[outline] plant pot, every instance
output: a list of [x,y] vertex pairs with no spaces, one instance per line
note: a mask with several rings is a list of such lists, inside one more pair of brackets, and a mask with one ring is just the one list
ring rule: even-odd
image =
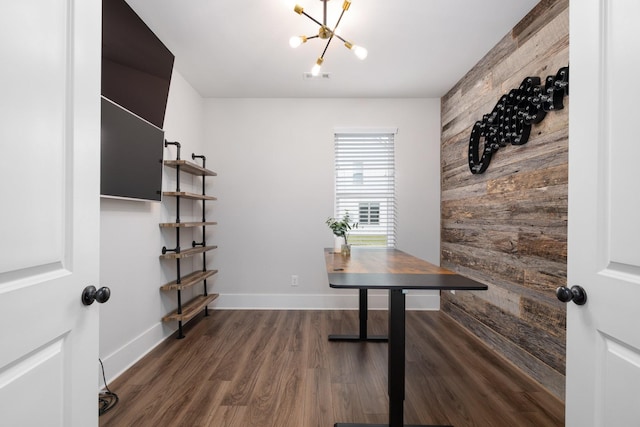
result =
[[334,253],[341,253],[342,249],[342,247],[344,244],[344,237],[334,236]]

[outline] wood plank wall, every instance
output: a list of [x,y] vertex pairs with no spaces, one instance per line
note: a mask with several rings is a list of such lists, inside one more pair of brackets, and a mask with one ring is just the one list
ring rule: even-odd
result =
[[567,238],[568,124],[569,97],[565,97],[565,110],[548,113],[540,124],[533,125],[528,143],[522,146],[506,146],[495,153],[485,174],[471,175],[467,161],[469,136],[474,123],[492,110],[499,98],[529,76],[539,76],[543,82],[548,75],[553,75],[569,62],[569,33],[568,0],[542,1],[442,98],[441,173],[442,184],[441,203],[441,265],[490,285],[487,292],[442,293],[442,309],[559,398],[564,399],[566,307],[555,299],[555,288],[566,284]]

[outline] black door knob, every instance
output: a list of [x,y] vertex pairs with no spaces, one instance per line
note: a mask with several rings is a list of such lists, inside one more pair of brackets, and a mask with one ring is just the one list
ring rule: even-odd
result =
[[108,287],[102,287],[96,290],[95,286],[88,286],[83,290],[81,299],[84,305],[91,305],[95,300],[99,303],[103,303],[109,300],[111,291]]
[[586,303],[587,299],[586,291],[581,286],[575,285],[570,288],[564,287],[558,287],[556,290],[556,295],[559,300],[565,303],[572,301],[578,305],[583,305]]

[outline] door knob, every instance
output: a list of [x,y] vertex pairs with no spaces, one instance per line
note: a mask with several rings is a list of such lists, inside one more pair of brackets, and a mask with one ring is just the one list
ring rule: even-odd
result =
[[587,299],[586,291],[581,286],[575,285],[570,288],[564,287],[558,287],[556,290],[556,295],[559,300],[565,303],[572,301],[578,305],[583,305],[586,303]]
[[95,300],[99,303],[103,303],[109,300],[111,291],[108,287],[102,287],[98,289],[94,286],[88,286],[83,289],[82,295],[82,303],[85,305],[91,305]]

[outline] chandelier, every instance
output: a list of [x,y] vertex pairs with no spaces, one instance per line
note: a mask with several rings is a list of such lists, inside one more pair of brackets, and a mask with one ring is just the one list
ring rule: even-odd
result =
[[320,22],[306,13],[301,6],[295,4],[294,11],[300,15],[306,16],[320,26],[319,30],[317,35],[309,36],[293,36],[289,42],[291,47],[295,48],[311,39],[319,38],[327,41],[323,51],[313,67],[311,73],[314,77],[319,75],[326,51],[334,37],[342,41],[347,48],[353,51],[359,59],[365,59],[368,53],[365,48],[356,45],[346,40],[336,33],[338,27],[344,14],[349,8],[352,3],[348,0],[344,0],[341,12],[336,24],[332,29],[327,26],[327,0],[321,0],[323,3],[323,22]]

